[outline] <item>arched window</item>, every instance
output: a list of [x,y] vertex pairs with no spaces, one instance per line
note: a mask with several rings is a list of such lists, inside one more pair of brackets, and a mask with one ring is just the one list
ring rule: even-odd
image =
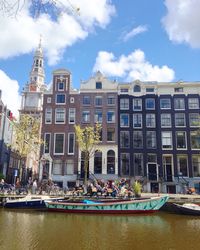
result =
[[38,67],[39,61],[37,58],[36,63],[36,67]]
[[96,151],[94,157],[94,174],[101,174],[102,172],[102,152],[100,151]]
[[115,174],[115,152],[113,150],[109,150],[107,153],[107,174]]
[[141,92],[141,87],[139,85],[135,85],[134,88],[134,92]]

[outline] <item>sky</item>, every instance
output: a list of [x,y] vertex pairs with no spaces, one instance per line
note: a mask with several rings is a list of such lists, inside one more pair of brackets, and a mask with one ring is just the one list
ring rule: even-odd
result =
[[[72,86],[79,89],[81,80],[87,80],[99,70],[107,77],[122,82],[138,80],[145,81],[171,82],[178,81],[200,81],[200,17],[199,13],[200,5],[200,0],[74,0],[61,0],[57,2],[63,9],[63,13],[55,18],[47,13],[43,13],[37,18],[33,17],[29,8],[30,0],[26,0],[26,4],[21,7],[16,16],[0,13],[0,88],[2,92],[2,101],[12,110],[15,115],[20,107],[20,97],[23,86],[29,81],[29,75],[33,61],[34,52],[39,43],[40,35],[42,35],[42,46],[44,51],[45,63],[46,84],[50,84],[52,80],[52,71],[59,68],[65,68],[72,72]],[[79,8],[79,15],[74,9]],[[12,2],[14,0],[6,0]]]

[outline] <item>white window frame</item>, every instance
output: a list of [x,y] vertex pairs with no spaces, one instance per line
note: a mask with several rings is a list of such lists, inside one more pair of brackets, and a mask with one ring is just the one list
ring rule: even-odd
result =
[[[156,117],[154,113],[147,113],[146,116],[146,127],[149,128],[155,128],[156,126]],[[147,123],[147,120],[150,119],[150,124]],[[152,126],[152,122],[153,120],[153,124]],[[150,118],[147,117],[150,116]]]
[[[68,121],[69,124],[75,124],[76,120],[76,109],[74,108],[69,108]],[[71,121],[72,120],[74,121]]]
[[[197,98],[188,98],[188,109],[199,109],[199,98],[195,97]],[[198,102],[191,102],[195,100]]]
[[[176,149],[179,150],[187,150],[187,135],[186,131],[176,131]],[[185,147],[183,148],[178,148],[177,137],[178,133],[183,133],[184,135],[185,143]]]
[[[57,93],[56,96],[56,101],[55,99],[56,103],[56,104],[63,105],[67,104],[66,103],[66,94],[61,93]],[[62,95],[65,96],[65,102],[60,102],[62,103],[58,102],[57,101],[57,97],[58,95]]]
[[[169,98],[161,98],[160,101],[160,109],[165,110],[167,109],[171,109],[171,99]],[[169,107],[164,108],[166,107],[162,107],[162,101],[167,101],[165,100],[169,100]]]
[[[153,98],[147,98],[145,101],[145,106],[146,110],[155,110],[155,99]],[[147,107],[147,102],[150,101],[150,100],[154,102],[154,107],[152,108]]]
[[[162,131],[161,134],[162,150],[169,150],[173,149],[173,143],[172,132],[170,131]],[[163,143],[164,139],[166,141],[170,141],[171,143],[172,144],[167,143],[169,144],[166,143],[166,144]],[[163,137],[163,134],[167,134],[171,136],[169,137],[165,137],[167,136]],[[163,147],[164,145],[169,146],[170,144],[170,147]]]
[[[161,116],[161,128],[168,128],[172,126],[172,121],[171,114],[169,113],[162,113]],[[167,120],[165,119],[170,120],[170,124],[168,125],[163,124],[162,122],[165,121]],[[168,115],[168,118],[164,118],[164,116],[165,116]]]
[[[45,154],[49,154],[51,150],[51,133],[45,133],[44,136],[44,142],[43,153]],[[45,152],[45,148],[46,138],[47,135],[50,135],[49,142],[49,151],[47,152]]]
[[[54,155],[64,155],[65,149],[65,133],[58,133],[54,133]],[[56,144],[55,146],[56,141],[56,137],[57,135],[61,135],[62,134],[63,136],[63,152],[61,153],[55,153],[55,148]]]
[[[75,153],[75,133],[71,132],[69,132],[68,135],[68,155],[74,155]],[[70,135],[73,135],[73,152],[69,152],[70,140]]]
[[[133,114],[133,128],[137,128],[141,129],[143,125],[142,114],[140,113],[137,113]],[[141,126],[135,126],[135,124],[139,124]],[[137,122],[139,123],[135,123],[135,121]]]
[[[66,120],[66,112],[65,108],[56,108],[55,111],[55,124],[65,124]],[[64,117],[63,121],[59,122],[60,121],[57,121],[58,116],[57,118],[58,113],[57,113],[59,109],[65,111],[61,114],[63,114],[63,119]]]
[[[134,98],[133,101],[133,110],[136,111],[142,111],[142,99],[140,98]],[[135,102],[139,103],[138,106],[136,106]],[[136,107],[138,107],[139,108],[134,108]]]
[[[175,127],[185,127],[186,126],[186,122],[185,113],[175,113]],[[183,115],[184,120],[183,118],[184,121],[184,125],[177,125],[176,120],[177,122],[177,116],[181,114],[182,116]],[[179,119],[180,119],[180,118],[179,117]]]
[[[52,108],[48,108],[48,106],[45,110],[45,124],[52,124]],[[47,121],[47,112],[49,112],[48,117],[49,115],[49,120],[51,121]]]

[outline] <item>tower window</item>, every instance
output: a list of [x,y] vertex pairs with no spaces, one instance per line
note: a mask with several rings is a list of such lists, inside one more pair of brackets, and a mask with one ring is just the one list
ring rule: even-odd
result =
[[57,87],[58,85],[58,90],[64,90],[64,83],[62,82],[58,82]]

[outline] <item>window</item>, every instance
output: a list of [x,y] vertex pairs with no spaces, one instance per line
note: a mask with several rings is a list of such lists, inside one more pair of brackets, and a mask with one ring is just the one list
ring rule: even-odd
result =
[[50,108],[46,108],[45,113],[45,124],[51,124],[52,122],[52,109]]
[[123,127],[129,127],[129,114],[120,114],[120,126]]
[[198,131],[194,131],[190,133],[191,141],[191,148],[194,149],[200,149],[200,135]]
[[188,165],[187,156],[185,155],[177,155],[177,162],[178,168],[178,172],[180,176],[183,176],[187,177],[188,175],[188,168],[187,163]]
[[102,172],[102,152],[100,151],[96,151],[94,157],[94,174],[101,174]]
[[185,108],[185,100],[182,98],[175,98],[174,101],[174,109],[179,110],[184,110]]
[[120,147],[123,148],[129,148],[130,146],[130,138],[129,131],[120,131]]
[[136,111],[141,111],[142,109],[142,99],[136,98],[138,99],[133,99],[133,110]]
[[63,91],[64,89],[64,83],[62,82],[58,82],[57,85],[58,86],[58,90]]
[[61,175],[62,173],[62,161],[60,160],[54,160],[53,165],[53,174],[56,175]]
[[96,82],[96,89],[102,89],[102,82]]
[[139,85],[135,85],[133,91],[136,92],[141,92],[141,87]]
[[173,91],[178,92],[183,92],[183,87],[177,87],[173,89],[175,90]]
[[192,155],[192,163],[193,173],[193,177],[199,177],[200,175],[200,156],[196,155]]
[[70,97],[70,103],[74,103],[74,97]]
[[107,153],[107,174],[115,174],[115,152],[113,150],[109,150]]
[[44,153],[50,153],[50,144],[51,134],[49,133],[45,133],[44,138]]
[[90,105],[90,96],[83,96],[83,105]]
[[142,131],[133,131],[133,147],[136,148],[143,148],[143,136]]
[[100,96],[96,96],[95,99],[95,106],[102,106],[102,97]]
[[147,162],[150,163],[157,163],[157,155],[155,154],[147,154]]
[[147,99],[146,100],[146,109],[151,109],[149,110],[155,109],[155,99],[149,98]]
[[67,160],[65,166],[64,171],[64,175],[73,175],[74,173],[74,162],[71,158],[70,160]]
[[182,127],[186,126],[185,121],[185,114],[183,113],[176,113],[175,116],[175,126],[178,127]]
[[65,104],[65,94],[57,94],[56,97],[56,104]]
[[130,154],[128,153],[121,153],[121,175],[129,175],[130,163]]
[[164,113],[162,114],[161,115],[161,127],[171,127],[171,114]]
[[162,132],[162,149],[172,149],[172,133],[170,132],[165,131],[167,132]]
[[200,125],[200,117],[199,113],[190,113],[189,116],[189,121],[190,127],[199,127]]
[[76,110],[75,108],[69,108],[69,124],[75,124],[75,120]]
[[135,176],[142,176],[144,175],[143,166],[143,154],[141,153],[135,153],[134,156],[134,164]]
[[90,122],[90,111],[83,111],[82,114],[82,121],[83,123],[87,123]]
[[63,108],[56,108],[55,111],[55,123],[57,124],[61,124],[65,123],[65,109]]
[[199,109],[199,99],[197,98],[188,98],[188,105],[189,109]]
[[146,127],[155,128],[156,127],[155,114],[146,114]]
[[110,123],[114,123],[115,121],[115,112],[113,111],[108,111],[107,114],[107,122]]
[[68,154],[71,154],[69,155],[74,154],[75,144],[75,134],[73,133],[68,133]]
[[121,88],[120,91],[122,93],[128,93],[129,89],[128,91],[128,88]]
[[107,141],[110,142],[114,142],[115,140],[115,128],[107,128]]
[[142,114],[133,114],[133,127],[136,128],[142,128]]
[[146,145],[148,149],[155,149],[156,147],[156,132],[154,131],[147,131],[146,134]]
[[128,110],[129,108],[129,99],[125,98],[121,99],[120,100],[120,109],[123,110]]
[[60,134],[56,133],[58,134],[54,134],[54,154],[56,154],[63,155],[64,153],[64,134]]
[[176,131],[176,145],[177,149],[186,149],[187,145],[186,140],[186,132],[182,132],[178,131],[177,133]]
[[51,97],[48,97],[47,99],[47,103],[51,103]]
[[160,109],[171,109],[171,100],[169,99],[160,99]]
[[102,110],[97,110],[95,111],[95,115],[94,119],[96,123],[102,123]]
[[107,104],[110,105],[115,105],[115,97],[113,96],[108,96],[107,100]]
[[146,92],[149,93],[151,93],[155,91],[155,89],[153,88],[146,88]]

